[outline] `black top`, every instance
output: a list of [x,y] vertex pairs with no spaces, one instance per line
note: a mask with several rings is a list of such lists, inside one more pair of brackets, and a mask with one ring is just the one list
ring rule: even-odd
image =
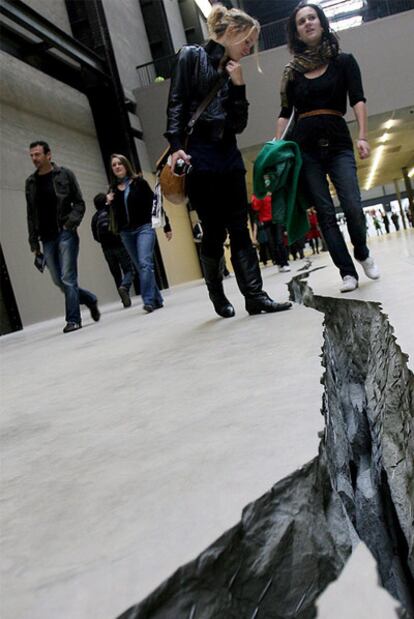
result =
[[52,240],[56,238],[59,231],[57,221],[57,198],[53,183],[53,171],[43,175],[36,175],[36,182],[37,186],[36,195],[36,199],[38,207],[39,221],[39,233],[40,237],[43,242]]
[[[282,108],[279,117],[289,118],[294,107],[298,115],[317,109],[330,109],[335,110],[345,115],[347,108],[347,96],[352,107],[360,101],[366,101],[363,90],[360,69],[354,57],[350,54],[341,53],[330,61],[325,72],[317,78],[310,79],[295,71],[293,80],[288,82],[287,90],[288,106]],[[303,151],[313,151],[320,139],[326,140],[332,150],[352,149],[353,145],[346,122],[343,118],[331,115],[319,115],[298,120],[293,136],[294,140],[298,142]]]
[[[113,213],[115,221],[115,228],[114,232],[118,233],[124,230],[133,230],[143,225],[152,223],[152,209],[154,193],[146,180],[141,177],[137,177],[131,182],[126,205],[125,202],[125,191],[117,189],[119,187],[111,187],[114,194],[114,198],[110,207]],[[163,229],[165,233],[170,232],[171,228],[167,215],[166,218],[166,223]]]
[[190,137],[187,152],[191,157],[191,163],[195,171],[200,172],[223,173],[238,170],[245,171],[245,167],[234,135],[230,139],[217,142],[210,142],[200,139],[198,134]]
[[105,205],[105,206],[97,210],[93,216],[91,222],[92,233],[95,240],[100,243],[103,249],[114,249],[123,247],[120,237],[110,231],[110,226],[109,207]]
[[153,196],[153,192],[146,180],[141,177],[138,177],[131,181],[126,205],[124,196],[125,192],[116,187],[113,189],[114,193],[114,198],[111,206],[112,206],[116,221],[118,232],[126,229],[131,230],[135,229],[145,224],[151,223]]
[[[83,218],[85,211],[85,203],[77,180],[73,172],[67,168],[59,166],[52,162],[52,178],[53,186],[56,196],[56,218],[58,231],[64,227],[70,230],[75,230],[80,224]],[[41,206],[38,196],[38,187],[37,178],[40,176],[37,170],[26,179],[25,190],[27,206],[27,220],[29,235],[29,242],[32,251],[40,251],[39,240],[40,236],[39,217],[39,210]],[[52,218],[48,218],[49,225],[52,221]]]

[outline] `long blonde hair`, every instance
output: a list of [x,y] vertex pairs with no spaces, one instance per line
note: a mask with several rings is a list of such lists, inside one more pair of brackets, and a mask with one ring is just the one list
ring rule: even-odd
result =
[[260,25],[258,21],[243,11],[235,8],[229,9],[220,4],[215,4],[210,11],[207,21],[208,32],[211,38],[220,38],[226,31],[229,27],[236,32],[244,33],[247,29],[251,30],[256,29],[258,34],[260,33]]

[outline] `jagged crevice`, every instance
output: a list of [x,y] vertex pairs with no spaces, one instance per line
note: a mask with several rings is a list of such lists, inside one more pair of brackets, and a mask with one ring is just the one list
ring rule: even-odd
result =
[[306,282],[307,273],[293,279],[290,285],[291,296],[302,301],[306,305],[324,313],[324,341],[322,361],[325,371],[322,380],[324,386],[323,413],[325,417],[325,436],[329,470],[334,488],[340,495],[346,510],[359,536],[366,544],[376,559],[382,584],[397,599],[401,602],[407,616],[414,616],[413,582],[414,445],[414,378],[407,365],[407,357],[401,350],[393,334],[393,329],[378,303],[322,297],[313,294]]
[[[384,470],[382,476],[380,492],[380,496],[382,497],[383,511],[385,518],[385,523],[391,543],[394,560],[392,572],[397,571],[398,573],[397,583],[401,582],[405,584],[410,594],[407,596],[405,587],[398,591],[395,597],[400,600],[404,599],[410,595],[413,596],[414,588],[414,583],[413,572],[410,566],[410,560],[412,564],[412,553],[410,554],[406,538],[402,530],[391,495],[387,476]],[[402,609],[399,616],[404,616]],[[411,603],[411,616],[413,616],[412,609]],[[407,562],[403,559],[407,557]],[[403,560],[399,560],[402,556]],[[406,607],[410,607],[408,603]]]
[[379,304],[316,296],[306,282],[309,272],[294,277],[289,286],[292,299],[324,313],[323,379],[324,391],[322,409],[325,419],[325,430],[317,458],[278,483],[266,494],[245,508],[241,521],[190,563],[182,567],[142,602],[123,613],[119,619],[310,619],[316,617],[315,601],[329,583],[338,577],[358,537],[365,541],[377,561],[382,584],[401,604],[400,617],[414,617],[413,588],[414,493],[413,427],[414,378],[407,366],[407,358],[397,344],[391,327]]
[[122,619],[163,619],[194,618],[237,619],[259,617],[310,619],[316,617],[315,602],[322,589],[337,578],[351,552],[352,546],[350,526],[338,495],[332,489],[323,445],[319,457],[277,484],[267,493],[244,509],[241,522],[206,550],[194,561],[180,568],[176,573],[140,604],[123,614]]

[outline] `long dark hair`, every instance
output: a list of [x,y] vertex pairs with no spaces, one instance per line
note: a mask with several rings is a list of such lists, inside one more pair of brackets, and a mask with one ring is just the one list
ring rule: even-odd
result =
[[315,10],[319,19],[323,31],[322,36],[322,40],[327,40],[332,44],[338,46],[338,38],[331,28],[328,19],[320,6],[302,1],[294,10],[291,14],[286,25],[287,30],[288,48],[292,54],[304,52],[307,47],[303,42],[298,39],[297,35],[296,20],[296,16],[299,10],[309,7]]

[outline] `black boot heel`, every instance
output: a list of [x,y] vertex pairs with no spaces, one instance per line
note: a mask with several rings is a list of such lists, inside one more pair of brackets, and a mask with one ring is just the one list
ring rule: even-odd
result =
[[221,296],[210,293],[209,297],[213,304],[215,311],[220,317],[227,318],[234,317],[235,313],[234,307],[232,305],[225,296],[224,294]]
[[222,282],[223,278],[224,264],[224,258],[213,258],[201,255],[201,260],[202,268],[209,294],[209,297],[214,307],[216,313],[223,318],[229,318],[234,316],[235,312],[234,308],[225,295]]
[[289,302],[280,303],[273,301],[263,289],[263,284],[256,252],[253,247],[249,247],[238,252],[232,257],[232,261],[238,285],[240,290],[245,298],[245,303],[246,311],[251,315],[256,315],[262,313],[273,313],[288,310],[293,305]]
[[292,304],[288,302],[279,303],[274,301],[269,297],[265,299],[261,300],[252,300],[246,299],[246,308],[247,312],[251,315],[255,315],[259,314],[263,312],[268,313],[273,313],[278,312],[285,311],[291,308]]

